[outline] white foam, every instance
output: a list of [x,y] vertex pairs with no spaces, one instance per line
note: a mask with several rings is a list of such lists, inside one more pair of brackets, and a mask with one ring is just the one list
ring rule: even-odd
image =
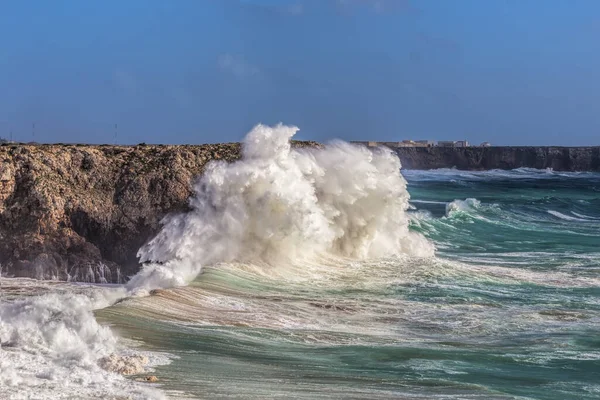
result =
[[446,216],[450,216],[454,213],[458,211],[466,212],[474,210],[480,208],[481,202],[474,198],[468,198],[464,200],[457,199],[447,204],[446,205]]
[[572,217],[564,214],[557,211],[551,210],[547,210],[548,213],[560,219],[571,221],[586,221],[585,219],[581,218]]
[[160,393],[125,379],[121,376],[101,368],[97,363],[101,358],[111,355],[118,359],[123,349],[109,328],[99,324],[94,317],[93,310],[108,306],[124,294],[123,288],[109,288],[73,286],[71,291],[66,293],[51,293],[4,302],[0,307],[0,392],[4,398],[16,399],[25,398],[47,399],[70,398],[113,398],[118,395],[142,399],[163,397]]
[[567,177],[573,179],[585,179],[591,177],[597,177],[600,175],[596,172],[556,172],[551,169],[519,168],[511,170],[502,170],[498,169],[479,171],[471,171],[445,168],[440,169],[424,170],[410,170],[405,172],[405,175],[413,178],[417,178],[420,180],[439,181],[465,180],[470,181],[493,180],[504,180],[509,179],[513,180],[526,179],[550,179],[554,177]]
[[404,179],[400,173],[400,160],[390,149],[371,150],[339,141],[331,143],[324,149],[291,149],[290,140],[298,128],[280,125],[273,127],[258,125],[244,138],[242,159],[236,163],[213,162],[206,166],[204,175],[195,186],[195,195],[191,201],[191,212],[166,218],[161,232],[139,251],[141,262],[151,262],[127,286],[133,291],[184,285],[198,274],[201,266],[222,262],[264,262],[272,264],[297,261],[325,253],[358,258],[378,257],[401,253],[423,256],[433,255],[433,246],[421,235],[409,232],[407,211],[409,197]]
[[571,212],[572,214],[578,217],[583,219],[596,220],[600,220],[600,217],[595,217],[582,214],[572,211]]
[[377,257],[400,253],[431,257],[434,248],[423,236],[408,231],[408,194],[405,181],[400,173],[400,160],[389,150],[381,149],[373,152],[363,147],[341,142],[333,142],[325,149],[291,150],[290,139],[298,129],[281,125],[274,127],[258,125],[244,139],[242,160],[234,163],[212,162],[194,188],[195,196],[191,201],[192,212],[166,218],[161,232],[138,252],[142,262],[149,262],[125,287],[69,287],[66,293],[52,293],[11,301],[0,306],[0,393],[9,398],[112,398],[126,395],[135,398],[159,398],[163,395],[100,367],[126,372],[139,372],[145,359],[127,354],[109,328],[99,325],[92,311],[111,305],[121,297],[147,294],[151,290],[185,285],[198,275],[202,265],[231,261],[254,261],[269,265],[284,261],[294,262],[326,255],[360,258]]
[[424,204],[431,204],[444,205],[448,204],[446,202],[436,201],[418,200],[414,200],[414,199],[410,201],[411,203]]

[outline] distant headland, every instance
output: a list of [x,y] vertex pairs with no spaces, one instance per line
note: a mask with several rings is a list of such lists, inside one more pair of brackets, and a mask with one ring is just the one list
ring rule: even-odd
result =
[[418,169],[425,170],[429,169],[452,168],[464,170],[516,169],[524,167],[542,169],[550,168],[557,171],[600,171],[600,146],[586,147],[532,146],[493,146],[489,143],[485,142],[477,146],[471,146],[466,140],[441,142],[425,141],[381,142],[352,142],[372,148],[384,146],[393,149],[398,155],[404,169]]

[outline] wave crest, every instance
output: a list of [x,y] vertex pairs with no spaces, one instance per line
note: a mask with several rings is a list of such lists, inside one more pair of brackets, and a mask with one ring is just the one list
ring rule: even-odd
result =
[[478,199],[474,198],[468,198],[464,200],[458,199],[446,204],[446,217],[450,217],[458,212],[467,212],[475,210],[481,208],[481,203]]
[[273,127],[258,124],[244,139],[242,159],[234,163],[211,162],[194,188],[195,195],[190,202],[192,212],[166,217],[162,231],[138,252],[141,262],[165,263],[146,265],[140,275],[130,282],[131,288],[142,286],[146,289],[176,285],[181,267],[184,277],[183,281],[191,279],[200,271],[200,266],[223,262],[265,262],[269,264],[292,262],[325,253],[357,258],[378,257],[399,253],[421,256],[433,255],[433,246],[422,236],[409,230],[407,212],[409,198],[398,157],[389,150],[379,149],[375,151],[340,141],[331,142],[325,149],[292,149],[289,141],[299,128],[280,125]]

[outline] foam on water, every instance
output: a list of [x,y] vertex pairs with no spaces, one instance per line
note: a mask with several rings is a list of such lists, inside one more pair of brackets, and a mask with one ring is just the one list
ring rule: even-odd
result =
[[468,198],[464,200],[458,199],[446,204],[446,216],[450,216],[454,213],[458,211],[462,211],[462,212],[475,210],[481,207],[481,203],[478,199],[472,198]]
[[[119,344],[117,338],[109,328],[98,324],[92,311],[110,305],[126,293],[119,287],[98,287],[70,285],[47,285],[29,280],[15,279],[0,282],[5,286],[28,288],[30,296],[25,297],[19,296],[11,301],[5,301],[0,306],[0,388],[3,398],[17,399],[24,398],[48,399],[71,398],[112,398],[129,396],[141,399],[160,399],[163,395],[153,389],[141,386],[99,366],[98,361],[107,356],[119,358],[130,351]],[[3,289],[2,294],[9,297],[8,289]],[[36,291],[47,293],[36,295]]]
[[342,142],[332,142],[324,149],[291,149],[290,140],[298,128],[280,125],[273,127],[258,125],[244,138],[242,159],[236,163],[214,162],[209,165],[195,187],[195,195],[190,203],[192,212],[165,218],[163,230],[139,251],[141,262],[151,262],[128,285],[129,289],[145,291],[151,288],[179,286],[187,282],[199,273],[201,266],[222,262],[264,262],[270,264],[289,264],[325,253],[357,258],[379,257],[399,253],[427,256],[433,255],[433,245],[419,234],[409,232],[407,183],[400,173],[400,161],[392,151],[384,149],[372,150]]
[[564,214],[557,211],[551,210],[547,210],[548,214],[550,214],[560,219],[571,221],[586,221],[586,219],[582,218],[572,217]]
[[500,169],[480,171],[469,171],[447,168],[428,170],[411,170],[405,171],[405,175],[410,177],[428,181],[446,181],[459,180],[463,179],[477,181],[504,180],[552,179],[558,177],[565,177],[573,179],[581,179],[600,178],[600,174],[596,172],[564,172],[554,171],[550,168],[545,169],[525,168],[526,167],[509,170],[500,170]]
[[[416,259],[412,257],[395,257],[386,259],[358,261],[332,260],[298,270],[286,275],[263,274],[264,269],[257,266],[231,263],[208,268],[202,280],[191,286],[155,292],[155,296],[131,300],[119,312],[152,315],[154,319],[204,326],[244,326],[255,328],[304,332],[310,337],[305,340],[339,345],[345,340],[366,344],[383,340],[411,342],[414,338],[411,328],[420,324],[445,326],[459,324],[462,334],[481,334],[483,328],[488,333],[504,327],[496,326],[498,320],[508,320],[507,314],[515,318],[523,327],[528,320],[539,327],[540,321],[531,321],[530,310],[525,306],[522,318],[514,315],[515,309],[493,306],[476,296],[466,305],[420,302],[404,299],[400,296],[386,297],[380,295],[396,288],[420,286],[424,292],[433,287],[459,293],[466,288],[481,295],[499,296],[504,289],[507,295],[513,295],[524,285],[553,289],[592,288],[600,286],[600,279],[583,278],[562,272],[541,272],[487,265],[471,265],[440,259]],[[466,332],[475,326],[480,328],[477,332]],[[225,278],[228,285],[216,284]],[[485,323],[480,317],[486,312]],[[349,289],[358,290],[356,296]],[[390,325],[390,321],[404,322]],[[340,334],[350,335],[346,340]],[[552,300],[545,294],[546,301]]]
[[572,214],[582,219],[591,220],[600,220],[600,217],[595,217],[587,215],[586,215],[572,211],[571,212]]
[[[600,318],[597,239],[598,229],[594,222],[563,220],[547,213],[548,208],[569,215],[596,215],[596,196],[590,189],[596,176],[577,181],[546,170],[491,172],[489,183],[484,172],[471,177],[427,178],[409,181],[417,210],[410,211],[411,227],[436,241],[440,257],[422,258],[403,255],[366,259],[336,249],[277,263],[241,256],[227,262],[208,265],[190,286],[154,291],[152,297],[132,298],[102,313],[130,329],[135,336],[142,326],[148,342],[169,349],[182,358],[160,372],[173,379],[164,389],[183,389],[201,398],[209,389],[216,397],[373,398],[411,398],[413,393],[423,398],[588,398],[584,388],[595,385],[599,355],[595,335]],[[530,176],[513,181],[510,174]],[[455,178],[469,184],[450,183]]]
[[224,262],[236,262],[267,266],[290,265],[294,268],[313,265],[305,262],[324,257],[347,257],[358,260],[401,253],[422,256],[433,256],[434,246],[420,234],[409,232],[408,203],[409,197],[397,157],[390,150],[380,149],[373,152],[364,147],[334,141],[324,149],[293,150],[289,141],[298,128],[280,125],[273,127],[258,125],[244,138],[242,159],[236,163],[211,162],[194,188],[195,196],[190,200],[191,212],[166,218],[161,232],[139,251],[140,261],[148,263],[125,286],[93,287],[69,286],[64,293],[49,293],[38,296],[13,299],[0,305],[0,392],[11,398],[119,397],[127,394],[137,398],[160,398],[160,392],[144,388],[108,370],[141,372],[145,358],[126,350],[108,327],[101,326],[94,317],[94,311],[111,305],[123,298],[146,295],[154,289],[184,286],[196,277],[203,266]]

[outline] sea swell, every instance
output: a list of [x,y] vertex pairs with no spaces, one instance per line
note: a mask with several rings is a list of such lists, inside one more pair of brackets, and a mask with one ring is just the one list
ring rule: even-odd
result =
[[276,257],[267,261],[235,256],[225,262],[205,266],[201,274],[187,286],[153,292],[152,297],[135,297],[102,312],[105,317],[134,332],[143,327],[147,344],[168,349],[182,358],[160,372],[179,382],[167,389],[184,389],[199,397],[216,397],[281,398],[462,398],[595,398],[595,372],[600,358],[592,335],[600,319],[598,231],[596,223],[559,219],[546,211],[552,209],[595,216],[595,200],[586,183],[597,178],[590,176],[570,187],[567,178],[550,171],[516,171],[530,176],[516,183],[491,171],[491,184],[483,172],[473,179],[463,177],[463,184],[440,182],[432,171],[429,178],[407,176],[414,206],[406,209],[410,229],[421,233],[436,245],[436,257],[422,257],[400,254],[369,258],[353,257],[338,251],[310,252],[310,257],[297,257],[293,262]]

